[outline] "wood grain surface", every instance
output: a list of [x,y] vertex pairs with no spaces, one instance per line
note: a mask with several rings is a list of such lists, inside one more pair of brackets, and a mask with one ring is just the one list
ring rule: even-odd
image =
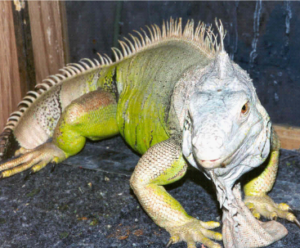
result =
[[0,12],[1,10],[0,19],[0,84],[0,133],[3,128],[10,113],[15,110],[17,105],[21,98],[21,92],[19,72],[16,43],[14,29],[13,15],[11,6],[12,2],[8,1],[0,1]]
[[29,1],[29,13],[31,26],[32,44],[33,44],[36,79],[37,83],[41,83],[43,79],[44,79],[50,75],[55,74],[64,66],[65,62],[64,56],[63,37],[60,9],[60,5],[59,1]]

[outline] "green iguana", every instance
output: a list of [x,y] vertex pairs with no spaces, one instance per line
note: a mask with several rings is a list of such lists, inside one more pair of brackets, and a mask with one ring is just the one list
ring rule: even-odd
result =
[[[208,230],[219,226],[218,221],[203,222],[190,216],[176,200],[162,186],[176,181],[183,177],[189,164],[200,170],[215,183],[218,199],[223,210],[223,239],[225,247],[231,248],[262,247],[274,242],[287,234],[287,230],[276,221],[264,222],[256,221],[261,215],[270,219],[278,217],[300,224],[285,203],[275,204],[267,195],[274,183],[278,167],[279,141],[271,125],[270,118],[260,103],[251,80],[246,72],[230,60],[224,49],[223,41],[225,34],[222,23],[216,23],[220,36],[219,43],[211,28],[200,22],[194,29],[194,21],[188,21],[183,30],[181,19],[175,21],[171,19],[160,28],[156,25],[137,33],[137,37],[130,35],[132,40],[119,41],[123,51],[112,47],[116,59],[114,63],[106,54],[98,60],[83,59],[79,64],[70,64],[61,70],[60,74],[53,75],[37,86],[37,91],[30,91],[20,103],[20,109],[11,115],[0,139],[2,160],[6,159],[14,154],[14,158],[0,164],[1,179],[29,169],[33,172],[39,171],[50,162],[58,163],[76,154],[84,147],[86,139],[100,140],[120,134],[131,148],[142,155],[130,180],[131,187],[145,210],[157,225],[166,229],[171,235],[168,245],[184,240],[189,248],[196,247],[196,243],[200,242],[210,248],[222,247],[210,239],[222,240],[222,234]],[[245,198],[243,204],[239,187],[235,182],[246,172],[262,164],[267,158],[269,162],[262,174],[244,186]]]

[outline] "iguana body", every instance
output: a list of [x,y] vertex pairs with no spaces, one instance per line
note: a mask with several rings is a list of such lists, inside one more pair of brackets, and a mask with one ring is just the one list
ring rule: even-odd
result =
[[[253,86],[247,74],[229,60],[228,55],[224,52],[222,42],[225,33],[220,25],[221,45],[217,44],[214,34],[201,23],[194,32],[194,22],[189,22],[182,32],[181,21],[175,22],[171,19],[161,30],[155,25],[149,30],[150,38],[139,33],[140,39],[132,36],[133,42],[119,42],[124,52],[114,49],[116,62],[111,62],[109,58],[100,56],[101,63],[89,60],[63,68],[64,75],[51,76],[40,88],[39,92],[31,92],[21,103],[26,106],[12,115],[2,135],[2,143],[3,157],[7,157],[13,145],[17,143],[20,148],[16,153],[19,157],[0,165],[4,178],[30,168],[34,173],[51,162],[60,162],[68,157],[76,154],[83,148],[86,139],[99,140],[116,135],[120,133],[132,149],[143,155],[138,164],[130,181],[133,189],[143,207],[156,223],[171,233],[170,244],[183,240],[187,242],[189,247],[195,247],[195,242],[201,242],[209,247],[221,247],[209,239],[221,240],[223,235],[207,230],[219,226],[217,222],[202,222],[188,215],[179,203],[166,192],[162,186],[178,180],[186,173],[187,161],[194,166],[201,169],[221,187],[217,189],[221,206],[227,209],[232,204],[230,191],[234,183],[242,174],[236,173],[237,163],[241,149],[245,153],[244,160],[249,162],[251,168],[260,165],[267,157],[271,148],[273,154],[267,168],[262,175],[248,183],[245,188],[248,206],[257,218],[260,214],[267,217],[281,217],[296,221],[294,216],[288,212],[288,206],[284,204],[278,206],[265,194],[272,188],[277,172],[278,143],[275,134],[271,131],[269,118],[258,100]],[[238,247],[258,247],[259,243],[237,240],[225,240],[225,244],[232,244]],[[236,116],[238,121],[234,120],[229,126],[216,121],[222,115],[225,121]],[[261,152],[261,157],[256,161],[247,158],[256,155],[257,151]],[[230,236],[228,226],[225,238],[238,239],[235,235]],[[232,145],[230,137],[234,131],[236,142]],[[217,153],[225,154],[221,163]],[[240,115],[245,116],[245,126],[240,120]],[[223,148],[226,140],[229,145],[227,150]],[[271,237],[269,243],[279,239]],[[233,172],[229,181],[225,178]],[[225,155],[230,147],[232,153]],[[274,138],[270,147],[270,136]],[[240,125],[243,131],[239,135]],[[248,113],[255,115],[248,118]],[[256,234],[262,235],[259,229]],[[201,112],[203,105],[206,110]],[[225,193],[222,200],[223,189]]]

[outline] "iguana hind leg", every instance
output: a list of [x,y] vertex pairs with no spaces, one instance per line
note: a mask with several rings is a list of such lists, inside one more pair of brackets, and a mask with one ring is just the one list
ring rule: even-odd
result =
[[114,96],[110,93],[99,90],[84,95],[81,97],[73,101],[64,111],[55,129],[52,141],[41,145],[33,150],[19,149],[16,154],[21,156],[0,165],[1,177],[8,177],[28,169],[31,168],[32,172],[36,172],[43,168],[50,162],[58,163],[73,155],[77,154],[84,146],[86,139],[99,140],[113,136],[119,133],[117,126],[116,119],[117,104]]
[[289,212],[290,207],[285,203],[276,204],[267,194],[272,188],[275,182],[276,177],[278,168],[280,143],[277,135],[273,130],[272,135],[272,149],[268,163],[266,167],[262,173],[257,177],[253,179],[244,186],[245,198],[244,202],[248,207],[251,211],[254,216],[258,219],[262,216],[269,219],[275,219],[278,217],[283,218],[296,223],[300,227],[299,222],[293,214]]
[[174,199],[170,194],[168,194],[162,185],[169,184],[178,180],[183,177],[187,169],[187,165],[182,155],[180,146],[173,141],[169,139],[153,146],[142,156],[130,180],[131,185],[142,206],[154,221],[155,223],[164,228],[169,232],[171,236],[169,244],[175,243],[181,241],[186,241],[189,248],[196,247],[195,243],[200,242],[210,248],[217,248],[222,247],[209,239],[222,240],[222,234],[208,230],[219,226],[219,222],[202,222],[188,215],[179,202]]

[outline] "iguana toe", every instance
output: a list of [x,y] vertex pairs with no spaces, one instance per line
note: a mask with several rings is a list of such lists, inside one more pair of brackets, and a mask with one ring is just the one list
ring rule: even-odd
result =
[[300,224],[299,220],[295,218],[295,220],[294,220],[298,227],[300,228]]
[[280,203],[279,205],[278,203],[278,208],[284,211],[291,211],[292,210],[288,204],[284,203]]
[[250,210],[254,216],[255,218],[259,219],[260,215],[264,216],[266,218],[270,219],[275,220],[279,217],[280,218],[286,219],[292,222],[295,222],[300,228],[300,224],[293,213],[289,212],[291,209],[288,204],[284,203],[276,204],[270,197],[266,195],[261,195],[263,196],[246,196],[244,201],[246,205]]
[[15,154],[13,155],[17,156],[22,155],[31,151],[31,149],[27,149],[23,147],[19,148],[21,149],[16,150]]
[[170,228],[167,229],[171,235],[171,237],[167,247],[171,245],[180,241],[185,241],[188,248],[196,248],[196,243],[200,242],[209,248],[221,248],[221,245],[212,241],[211,239],[222,240],[222,234],[209,230],[210,229],[218,227],[220,224],[217,222],[204,222],[194,219],[192,221],[184,225]]
[[10,177],[11,176],[19,173],[28,169],[32,168],[32,172],[36,172],[44,167],[50,162],[58,162],[65,159],[66,157],[62,150],[61,150],[52,143],[46,143],[30,151],[26,149],[20,150],[20,153],[25,152],[24,154],[16,158],[6,162],[0,165],[0,171],[4,171],[0,174],[0,178]]
[[173,235],[175,236],[171,236],[169,241],[167,245],[166,244],[166,248],[169,248],[171,245],[176,243],[180,241],[180,237],[177,235]]

